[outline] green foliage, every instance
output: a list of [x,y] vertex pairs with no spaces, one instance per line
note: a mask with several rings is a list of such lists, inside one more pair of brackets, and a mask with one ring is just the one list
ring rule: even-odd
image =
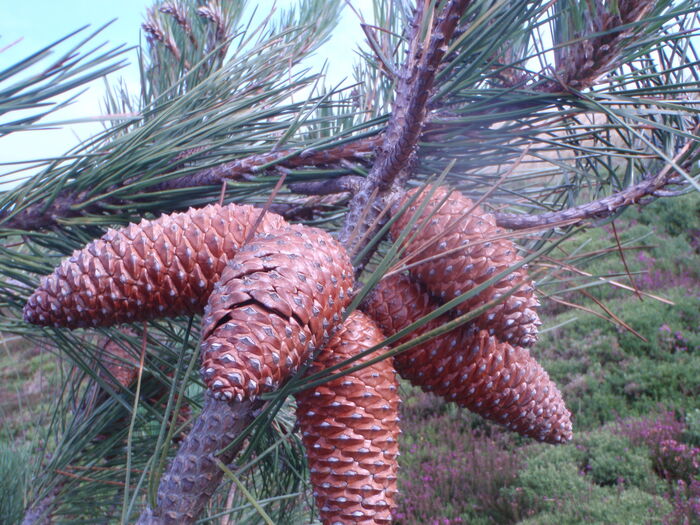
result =
[[630,218],[636,218],[643,224],[650,225],[672,237],[680,237],[691,241],[700,231],[700,196],[696,191],[679,197],[658,200],[640,210],[636,211]]
[[684,436],[685,441],[689,444],[700,448],[700,408],[689,410],[686,416],[686,423],[687,427]]
[[600,431],[587,434],[577,441],[576,446],[581,455],[580,464],[582,469],[593,482],[601,486],[614,486],[635,487],[648,492],[654,492],[659,486],[658,480],[654,474],[648,448],[640,446],[634,447],[626,437],[606,431]]
[[518,474],[517,478],[512,487],[505,490],[508,494],[519,496],[529,509],[539,511],[556,506],[556,502],[578,497],[600,489],[591,485],[579,471],[578,463],[579,455],[573,445],[566,445],[555,448],[551,447],[539,446],[530,448],[525,467]]
[[[53,112],[71,103],[77,95],[75,91],[93,81],[119,69],[125,65],[124,50],[121,46],[97,53],[102,45],[86,50],[87,45],[93,45],[95,38],[103,28],[84,36],[84,27],[37,51],[28,57],[1,70],[0,71],[0,137],[18,131],[27,131],[37,128],[39,121]],[[17,112],[18,116],[13,121],[13,112]],[[55,53],[60,53],[59,57],[51,57]],[[36,66],[42,68],[41,72],[36,71]]]
[[30,479],[29,471],[30,459],[30,452],[23,449],[18,449],[0,442],[0,523],[9,524],[19,523],[24,515],[25,504],[24,499]]
[[665,517],[672,509],[670,503],[660,497],[651,495],[637,489],[632,489],[617,493],[613,491],[595,491],[573,495],[570,499],[563,501],[556,509],[541,513],[518,523],[522,525],[588,525],[592,524],[609,525],[619,525],[660,524],[665,523]]
[[530,525],[556,523],[604,523],[615,524],[660,523],[672,507],[660,496],[663,483],[653,472],[648,450],[643,447],[633,447],[626,438],[614,434],[609,431],[600,431],[583,435],[572,444],[561,447],[530,447],[530,457],[516,479],[505,493],[512,497],[517,497],[522,505],[521,514],[530,517],[517,523]]

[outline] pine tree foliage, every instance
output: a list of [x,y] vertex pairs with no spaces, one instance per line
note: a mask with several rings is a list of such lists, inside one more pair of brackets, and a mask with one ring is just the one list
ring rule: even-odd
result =
[[[415,8],[436,14],[458,3],[445,0],[374,0],[372,16],[361,22],[367,38],[351,68],[355,81],[328,87],[322,71],[310,70],[307,59],[335,31],[342,1],[300,0],[294,10],[273,10],[240,0],[159,0],[147,11],[143,26],[144,44],[138,52],[142,88],[135,94],[110,78],[105,129],[62,157],[34,163],[40,170],[17,187],[0,192],[0,331],[19,335],[56,354],[64,378],[45,432],[36,440],[26,498],[26,523],[38,523],[42,516],[68,523],[134,522],[145,506],[155,504],[162,474],[205,403],[199,360],[200,319],[196,316],[117,327],[71,331],[30,326],[22,320],[21,311],[33,289],[64,257],[114,227],[220,201],[266,206],[289,219],[341,233],[360,187],[374,175],[395,105],[415,95],[406,89],[424,70],[406,66],[419,53],[411,43],[432,41],[433,17],[425,16],[413,27]],[[442,49],[420,118],[408,112],[405,125],[418,140],[397,180],[410,189],[436,179],[491,207],[498,225],[511,230],[531,271],[536,273],[541,300],[587,286],[569,265],[544,256],[583,223],[589,225],[613,218],[631,204],[700,188],[699,106],[700,78],[696,48],[700,8],[693,0],[561,0],[555,1],[477,0],[465,3],[453,35]],[[314,518],[302,443],[295,425],[293,393],[328,382],[406,350],[482,315],[492,304],[461,315],[408,341],[404,338],[518,269],[512,266],[366,351],[329,369],[304,376],[301,370],[276,392],[265,395],[230,446],[243,448],[204,510],[207,519],[244,523],[302,523]],[[38,128],[50,113],[71,99],[60,96],[120,67],[122,50],[87,50],[93,40],[66,37],[73,47],[56,61],[47,60],[53,45],[0,72],[0,116],[0,135]],[[387,238],[386,212],[378,210],[377,228],[354,234],[359,248],[353,255],[365,286],[350,305],[353,310],[382,275],[403,270],[403,242],[416,219],[392,243]],[[107,340],[121,347],[124,364],[138,364],[138,376],[128,385],[120,384],[109,364],[96,359]],[[9,165],[0,184],[21,176]],[[49,64],[36,75],[29,69],[36,64]]]

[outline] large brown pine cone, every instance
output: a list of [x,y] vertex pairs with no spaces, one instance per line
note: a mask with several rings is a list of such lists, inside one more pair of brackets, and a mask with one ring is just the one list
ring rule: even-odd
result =
[[[110,230],[101,238],[76,251],[50,275],[42,278],[40,285],[28,300],[24,310],[25,320],[34,324],[60,326],[70,328],[107,325],[201,312],[213,287],[229,259],[233,257],[250,233],[262,210],[246,205],[231,204],[227,206],[213,205],[143,221],[118,230]],[[256,231],[266,233],[288,225],[279,215],[266,213]]]
[[[458,192],[438,186],[423,212],[415,222],[412,231],[407,238],[406,256],[414,256],[409,262],[433,258],[412,268],[411,274],[425,284],[430,292],[444,301],[452,300],[522,260],[514,243],[502,236],[505,231],[497,227],[493,216],[474,206],[473,202]],[[461,304],[457,309],[458,314],[475,309],[504,295],[515,285],[521,284],[520,288],[502,302],[490,309],[477,319],[477,324],[500,340],[523,346],[530,346],[536,342],[538,327],[541,323],[536,310],[539,305],[525,267],[520,267],[502,280]],[[395,239],[407,225],[429,194],[430,188],[426,188],[413,204],[401,215],[390,229]],[[411,190],[406,198],[413,196],[418,190]],[[444,255],[439,255],[449,250],[456,250]]]
[[[437,394],[523,435],[551,443],[567,442],[572,436],[570,414],[565,405],[560,392],[544,370],[530,354],[527,349],[496,340],[492,335],[473,324],[459,327],[395,356],[395,366],[401,376],[423,389]],[[406,275],[396,275],[384,279],[377,285],[363,305],[364,309],[377,323],[387,336],[393,335],[435,309],[438,305],[421,286]],[[438,327],[450,320],[443,315],[426,324],[394,345],[400,344]]]
[[[385,359],[377,363],[297,394],[297,415],[306,449],[316,503],[324,524],[391,524],[391,511],[395,505],[399,426],[397,383],[391,359]],[[314,362],[313,370],[317,371],[336,365],[349,358],[382,342],[384,337],[373,321],[359,311],[354,311]],[[366,361],[374,355],[359,359],[341,371]]]
[[342,313],[349,302],[354,280],[351,263],[343,247],[323,230],[295,225],[272,234],[262,234],[243,247],[226,268],[210,297],[203,320],[202,339],[202,375],[215,397],[241,400],[275,388],[292,373],[313,350],[319,348],[342,322]]

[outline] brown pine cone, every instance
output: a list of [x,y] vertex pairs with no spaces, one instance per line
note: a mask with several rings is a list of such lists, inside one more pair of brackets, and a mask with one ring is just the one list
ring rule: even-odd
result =
[[[315,499],[323,524],[391,524],[391,512],[395,505],[399,426],[397,383],[391,359],[385,359],[377,363],[297,394],[297,415],[307,453]],[[373,321],[359,311],[354,311],[313,363],[315,372],[335,365],[382,342],[384,337]],[[369,355],[340,370],[346,370],[373,357]]]
[[[395,356],[395,366],[401,376],[423,389],[437,394],[523,435],[551,443],[562,443],[570,440],[572,436],[570,415],[559,391],[546,372],[530,354],[527,349],[499,341],[473,324],[461,326]],[[382,280],[370,294],[363,307],[387,336],[393,335],[435,309],[438,305],[421,286],[406,275],[395,275]],[[450,320],[444,315],[427,323],[394,345],[400,344],[436,328]]]
[[218,399],[241,399],[255,396],[266,390],[273,390],[292,373],[313,350],[319,348],[342,322],[342,313],[349,302],[354,280],[352,266],[344,249],[328,233],[317,229],[296,225],[272,234],[259,235],[250,243],[245,245],[227,266],[210,297],[203,320],[202,339],[202,374],[207,385]]
[[[213,287],[227,263],[246,239],[262,210],[246,205],[231,204],[227,206],[213,205],[143,221],[118,230],[110,230],[101,238],[76,251],[50,275],[42,278],[40,285],[28,300],[24,310],[24,320],[35,324],[59,326],[70,328],[107,325],[201,312]],[[266,213],[256,232],[267,233],[288,225],[279,215]]]
[[138,374],[139,360],[133,354],[129,352],[121,345],[111,339],[107,339],[103,347],[96,355],[96,360],[103,366],[97,366],[98,374],[103,380],[113,388],[118,391],[124,388],[128,389],[137,378]]
[[[504,230],[496,226],[494,217],[478,207],[472,210],[474,202],[457,192],[438,186],[408,237],[407,256],[415,255],[409,262],[414,262],[431,257],[435,258],[410,269],[411,274],[425,284],[430,292],[444,301],[452,300],[522,260],[514,243],[506,238],[494,238],[503,234]],[[539,305],[525,267],[521,267],[502,280],[459,305],[456,313],[464,313],[477,308],[506,294],[515,285],[522,284],[517,291],[479,317],[476,323],[499,340],[522,346],[530,346],[536,342],[538,327],[541,323],[536,310]],[[395,239],[407,225],[427,197],[430,188],[426,188],[423,193],[392,226],[391,233]],[[408,192],[407,199],[415,194],[418,190]],[[453,249],[458,249],[445,255],[439,254]],[[444,200],[444,204],[435,212],[436,207]],[[419,229],[419,233],[412,238],[413,233]],[[421,224],[429,217],[426,225]],[[422,246],[432,241],[426,248]]]
[[[138,358],[113,339],[105,338],[103,347],[95,355],[98,376],[116,391],[131,388],[137,380],[140,363]],[[88,405],[80,408],[81,412],[85,415],[107,399],[109,394],[96,383],[91,383],[89,387],[93,393],[87,396]],[[167,404],[169,394],[169,390],[159,383],[159,388],[147,396],[146,403],[164,410]],[[191,418],[191,407],[185,401],[180,407],[176,420],[179,425],[186,423]],[[119,430],[128,427],[130,416],[125,416],[113,422],[109,428]],[[179,442],[186,433],[186,429],[173,437],[174,442]],[[109,437],[109,432],[95,436],[97,440],[103,440]],[[179,394],[176,393],[173,400],[177,402]],[[126,333],[133,336],[133,332],[125,330]],[[167,375],[172,377],[172,372]]]

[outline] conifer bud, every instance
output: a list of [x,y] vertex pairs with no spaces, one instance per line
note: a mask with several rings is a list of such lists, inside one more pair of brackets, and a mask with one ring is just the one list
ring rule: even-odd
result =
[[[406,255],[411,258],[409,262],[430,259],[412,268],[410,274],[425,284],[430,292],[443,301],[449,301],[465,293],[522,260],[514,243],[503,237],[504,230],[497,227],[493,216],[474,206],[473,202],[456,191],[438,187],[413,225],[413,229],[407,238]],[[457,313],[465,313],[504,296],[516,285],[521,286],[502,302],[491,308],[477,319],[477,324],[499,340],[520,346],[529,346],[535,343],[540,322],[536,309],[539,305],[525,267],[521,267],[458,306]],[[416,200],[396,221],[391,228],[392,235],[397,238],[429,195],[430,188],[426,188]],[[406,195],[408,199],[419,190],[413,190]]]
[[[315,499],[324,525],[342,524],[391,524],[391,512],[395,505],[399,427],[397,382],[391,359],[385,359],[374,364],[297,394],[297,416],[306,450]],[[354,311],[314,361],[312,371],[319,371],[338,364],[382,342],[384,337],[372,320],[359,311]],[[370,354],[339,370],[346,370],[375,356]]]
[[245,245],[230,262],[213,291],[203,317],[202,340],[202,374],[207,385],[218,399],[242,399],[255,397],[261,392],[276,389],[314,349],[318,349],[341,324],[343,311],[349,302],[354,280],[352,266],[344,248],[327,233],[318,229],[295,225],[274,233],[258,235],[253,241]]
[[[475,323],[461,326],[427,341],[395,356],[395,366],[400,375],[412,383],[469,409],[518,433],[551,443],[563,443],[572,438],[570,414],[566,408],[560,392],[544,370],[525,348],[498,341]],[[406,275],[396,275],[383,279],[375,288],[362,306],[387,336],[393,335],[434,310],[437,304],[421,286]],[[427,323],[401,340],[396,342],[395,346],[432,330],[450,320],[443,315]]]
[[[25,306],[24,319],[35,324],[73,328],[111,325],[201,312],[213,287],[227,263],[249,236],[262,210],[246,205],[231,204],[226,206],[213,205],[163,216],[154,220],[145,220],[118,230],[110,229],[106,234],[64,260],[52,274],[44,278]],[[266,213],[256,231],[266,233],[287,226],[286,222],[276,214]]]

